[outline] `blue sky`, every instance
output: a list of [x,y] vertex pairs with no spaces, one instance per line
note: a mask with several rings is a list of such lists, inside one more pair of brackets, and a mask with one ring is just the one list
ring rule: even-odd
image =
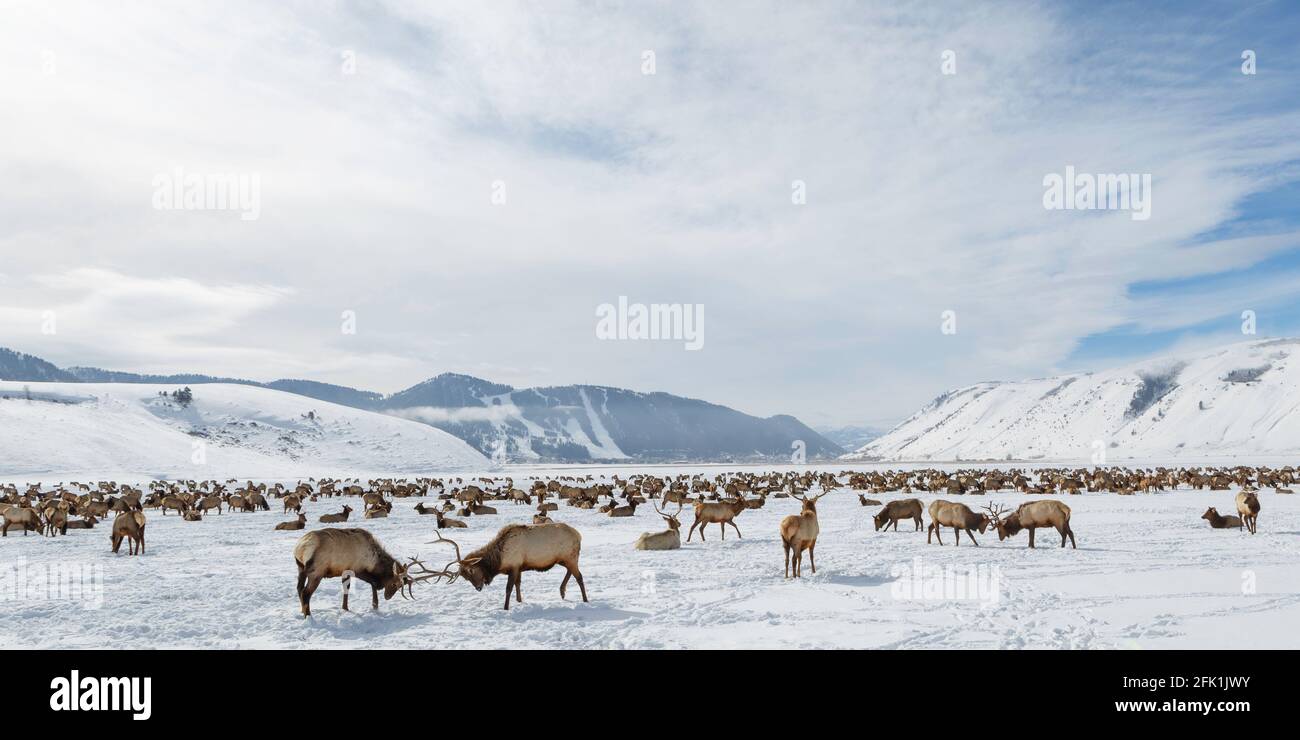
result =
[[[759,415],[791,413],[812,424],[890,424],[947,389],[985,380],[1038,377],[1240,340],[1241,310],[1256,311],[1260,336],[1300,334],[1300,228],[1294,206],[1300,191],[1300,3],[783,3],[438,3],[374,0],[370,2],[108,6],[95,2],[10,2],[0,9],[0,172],[0,343],[60,364],[259,378],[300,377],[391,392],[449,370],[518,386],[594,383],[703,398]],[[705,305],[705,348],[684,352],[681,342],[602,341],[595,335],[596,308],[625,296],[632,302]],[[1128,213],[1044,210],[1044,178],[1073,166],[1077,172],[1151,174],[1152,218],[1134,221]],[[259,174],[261,216],[152,208],[152,181],[179,166],[190,172]],[[1257,75],[1241,74],[1241,53],[1256,52]],[[339,331],[345,310],[357,316],[355,334]],[[940,330],[945,311],[956,316],[956,333]],[[507,202],[490,200],[499,182]]]

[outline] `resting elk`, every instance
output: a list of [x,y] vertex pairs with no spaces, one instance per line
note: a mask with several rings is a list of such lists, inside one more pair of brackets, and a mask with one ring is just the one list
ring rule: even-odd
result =
[[322,523],[337,523],[346,522],[352,510],[352,508],[346,505],[344,505],[341,512],[336,514],[327,514],[323,515],[318,519]]
[[382,586],[386,601],[401,589],[404,598],[414,598],[412,585],[418,580],[408,574],[408,570],[416,561],[403,565],[390,555],[372,534],[363,529],[316,529],[303,535],[296,544],[293,554],[298,569],[297,590],[303,616],[310,616],[310,599],[323,578],[342,577],[344,585],[342,608],[347,611],[352,576],[372,585],[372,609],[379,609],[378,592]]
[[938,540],[938,544],[942,545],[941,534],[941,527],[949,526],[954,529],[956,541],[955,545],[959,545],[961,531],[965,531],[972,542],[978,547],[978,543],[973,536],[972,529],[977,528],[983,534],[991,523],[990,515],[974,513],[967,505],[938,499],[932,502],[929,508],[929,513],[932,521],[927,530],[927,543],[930,543],[930,533],[934,534]]
[[646,532],[641,534],[633,545],[636,550],[671,550],[680,549],[681,544],[680,535],[680,522],[677,517],[683,507],[679,501],[677,510],[669,515],[654,505],[655,509],[668,525],[669,529],[655,533]]
[[725,526],[729,524],[735,529],[737,536],[741,536],[740,531],[734,522],[734,518],[740,513],[746,510],[748,506],[743,498],[738,498],[729,502],[708,502],[698,501],[694,502],[695,519],[688,533],[688,542],[690,541],[696,528],[699,527],[702,541],[705,539],[704,534],[705,526],[709,524],[718,523],[722,534],[722,539],[725,540]]
[[790,515],[783,518],[780,524],[780,531],[785,559],[785,577],[790,578],[791,562],[791,555],[793,551],[793,569],[795,578],[801,577],[802,554],[804,550],[808,551],[812,571],[815,575],[815,559],[814,554],[816,542],[819,532],[819,527],[816,509],[816,502],[825,495],[825,492],[810,499],[792,491],[792,496],[802,502],[801,512],[797,515]]
[[305,528],[306,520],[306,515],[303,513],[299,513],[297,519],[292,521],[278,523],[274,529],[277,531],[288,531],[301,530]]
[[583,577],[578,566],[581,544],[581,534],[563,522],[535,525],[515,524],[504,526],[489,543],[462,558],[458,544],[437,534],[438,542],[446,542],[455,548],[456,558],[436,575],[439,579],[445,576],[450,584],[458,577],[466,578],[479,592],[497,576],[504,574],[508,576],[504,609],[508,610],[512,588],[517,603],[522,603],[520,586],[522,571],[546,571],[559,564],[567,570],[560,586],[561,599],[565,598],[567,583],[572,576],[580,588],[584,602],[588,601]]
[[1215,507],[1211,507],[1203,514],[1202,519],[1209,521],[1211,527],[1215,529],[1237,528],[1242,529],[1242,521],[1240,517],[1228,515],[1220,515]]
[[1050,527],[1055,528],[1062,536],[1061,547],[1064,548],[1067,536],[1073,549],[1077,549],[1070,523],[1071,509],[1066,505],[1056,500],[1047,500],[1021,504],[1014,512],[1002,520],[1003,508],[986,507],[992,522],[997,530],[1000,541],[1019,533],[1023,528],[1029,531],[1029,548],[1035,548],[1035,528]]

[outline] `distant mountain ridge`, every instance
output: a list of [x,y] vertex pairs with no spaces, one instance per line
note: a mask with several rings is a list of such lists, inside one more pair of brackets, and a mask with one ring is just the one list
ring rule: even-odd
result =
[[754,417],[721,405],[659,392],[645,393],[606,386],[578,385],[519,389],[463,374],[445,373],[390,395],[309,380],[284,379],[268,382],[194,374],[146,375],[84,367],[62,369],[32,356],[0,349],[0,379],[15,381],[49,380],[66,382],[186,385],[225,383],[267,388],[360,409],[381,412],[427,424],[451,433],[497,462],[583,462],[606,461],[645,462],[734,462],[789,459],[800,446],[808,459],[834,458],[846,450],[791,416]]
[[1020,381],[980,383],[946,392],[886,434],[844,457],[849,460],[915,461],[1057,460],[1096,464],[1097,460],[1164,459],[1181,457],[1300,455],[1300,339],[1269,339],[1244,342],[1199,352],[1187,352],[1107,370]]

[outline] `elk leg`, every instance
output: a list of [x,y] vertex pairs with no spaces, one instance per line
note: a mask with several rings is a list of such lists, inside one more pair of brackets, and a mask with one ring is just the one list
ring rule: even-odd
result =
[[693,522],[692,526],[688,532],[688,542],[690,542],[696,527],[699,523],[698,519]]
[[[739,529],[737,525],[735,525],[734,521],[728,521],[727,524],[730,524],[735,531],[738,538],[743,538]],[[724,533],[725,535],[725,528]]]
[[567,584],[573,573],[573,570],[566,565],[566,573],[560,585],[560,593],[562,600],[566,598],[565,596]]
[[973,544],[978,547],[978,543],[973,536],[973,534],[970,528],[966,528],[965,530],[968,535],[968,537]]
[[516,603],[522,603],[521,589],[522,573],[520,572],[516,572],[515,579],[515,595]]
[[321,580],[320,576],[313,576],[308,581],[306,585],[301,598],[302,612],[304,616],[310,616],[310,601],[314,592],[318,587]]
[[790,564],[791,559],[790,548],[790,542],[783,540],[783,544],[785,568],[785,577],[787,580],[790,576]]
[[508,611],[511,597],[511,592],[514,586],[516,575],[514,572],[509,572],[506,587],[504,609]]
[[351,587],[351,577],[345,574],[342,578],[343,595],[342,604],[343,611],[349,611],[349,598]]
[[302,564],[298,564],[298,575],[296,587],[296,592],[301,601],[306,581],[306,572],[305,568]]
[[372,609],[377,611],[379,607],[378,589],[376,585],[372,583]]
[[719,524],[721,535],[721,539],[725,541],[725,522],[719,522]]
[[1035,527],[1028,527],[1029,540],[1029,544],[1030,548],[1035,548]]
[[584,603],[589,602],[585,588],[585,582],[581,573],[577,568],[576,563],[571,572],[573,573],[580,589]]
[[808,547],[808,551],[812,573],[815,574],[815,559],[814,554],[815,546],[815,542]]

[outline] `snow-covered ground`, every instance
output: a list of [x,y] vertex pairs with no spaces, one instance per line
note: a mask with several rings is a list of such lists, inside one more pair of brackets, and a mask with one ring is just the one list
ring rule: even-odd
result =
[[[1028,550],[1026,536],[1000,543],[992,532],[953,548],[950,530],[942,546],[925,544],[925,531],[877,532],[856,495],[844,489],[821,499],[816,575],[805,565],[805,579],[783,580],[778,521],[799,508],[791,499],[770,499],[765,509],[743,512],[737,521],[745,538],[720,540],[716,526],[678,551],[642,553],[631,548],[638,533],[664,528],[648,506],[631,519],[612,519],[593,511],[561,508],[557,517],[583,533],[582,566],[592,602],[583,604],[573,583],[566,602],[558,597],[562,569],[524,575],[522,604],[503,612],[504,578],[476,593],[467,583],[416,586],[417,601],[382,601],[378,614],[369,609],[369,588],[361,584],[351,614],[340,611],[340,581],[326,581],[315,595],[311,619],[299,616],[291,551],[300,533],[271,531],[285,516],[275,511],[214,516],[195,524],[150,512],[145,555],[110,555],[106,526],[53,539],[12,533],[0,542],[0,635],[7,645],[34,647],[296,647],[683,648],[730,647],[1081,648],[1300,648],[1300,499],[1264,490],[1258,535],[1210,529],[1199,517],[1210,504],[1231,512],[1233,493],[1182,490],[1148,495],[1088,494],[1062,497],[1072,508],[1079,549],[1060,549],[1054,532],[1039,533],[1038,550]],[[451,548],[424,544],[433,539],[434,519],[411,511],[416,499],[397,500],[391,518],[348,523],[372,530],[396,556],[416,555],[439,566]],[[469,530],[445,530],[466,549],[481,545],[506,522],[528,521],[533,509],[499,502],[500,516],[471,517]],[[44,600],[50,589],[33,584],[57,566],[91,579],[81,599]],[[1030,498],[1013,492],[960,498],[972,507],[991,501],[1013,506]],[[339,498],[309,505],[310,529],[320,514],[339,510]],[[955,581],[927,577],[950,566],[963,581],[964,599]],[[515,469],[515,483],[527,485],[527,469]],[[30,590],[24,595],[11,587],[21,577]]]
[[1068,460],[1077,465],[1095,464],[1103,451],[1109,462],[1148,457],[1194,461],[1210,457],[1300,454],[1300,338],[1246,341],[1199,353],[1183,353],[1104,371],[1013,382],[983,382],[945,393],[889,432],[844,458],[854,460]]
[[193,401],[184,407],[160,393],[172,393],[177,387],[141,384],[0,382],[0,476],[56,482],[70,480],[124,480],[142,477],[206,479],[372,475],[399,475],[415,471],[481,469],[490,463],[461,439],[423,424],[269,389],[233,384],[195,385]]

